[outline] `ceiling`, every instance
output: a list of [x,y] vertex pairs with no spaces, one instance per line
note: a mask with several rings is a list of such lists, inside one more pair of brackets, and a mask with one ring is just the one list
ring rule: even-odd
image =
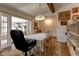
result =
[[[0,4],[1,5],[11,8],[16,9],[24,13],[28,14],[32,16],[36,16],[38,14],[39,10],[39,4],[37,3],[3,3],[5,4]],[[46,15],[44,14],[49,13],[51,12],[49,8],[46,3],[42,3],[41,6],[41,10],[42,14]],[[53,3],[55,10],[56,11],[62,7],[69,4],[65,3]]]

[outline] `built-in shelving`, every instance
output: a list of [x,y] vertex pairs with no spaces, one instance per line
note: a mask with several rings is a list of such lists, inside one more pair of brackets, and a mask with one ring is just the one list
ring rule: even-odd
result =
[[79,7],[74,7],[76,8],[72,8],[71,13],[71,20],[68,20],[67,31],[68,29],[67,34],[67,36],[68,42],[67,42],[69,50],[70,50],[71,55],[74,55],[72,56],[77,55],[79,56]]
[[68,32],[67,31],[68,35],[67,38],[68,36],[68,47],[70,51],[71,55],[79,55],[79,45],[78,47],[79,43],[79,38],[78,40],[79,36],[79,22],[75,21],[77,22],[71,24],[67,26]]

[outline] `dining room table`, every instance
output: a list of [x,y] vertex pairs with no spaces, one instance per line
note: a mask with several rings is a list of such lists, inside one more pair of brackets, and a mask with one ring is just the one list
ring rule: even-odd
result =
[[25,35],[24,36],[26,40],[29,39],[35,39],[37,42],[37,44],[36,44],[43,53],[44,49],[44,42],[47,37],[47,34],[45,33],[37,33],[37,34]]

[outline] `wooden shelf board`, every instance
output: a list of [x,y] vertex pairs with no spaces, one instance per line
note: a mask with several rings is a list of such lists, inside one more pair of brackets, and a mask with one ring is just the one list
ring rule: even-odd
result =
[[79,34],[77,34],[73,32],[68,31],[70,32],[69,33],[74,35],[78,37],[79,37]]

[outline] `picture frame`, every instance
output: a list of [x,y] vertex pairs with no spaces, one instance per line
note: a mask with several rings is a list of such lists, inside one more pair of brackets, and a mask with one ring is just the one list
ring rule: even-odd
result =
[[70,20],[70,11],[62,11],[64,12],[59,12],[58,15],[58,19],[59,21],[66,20]]
[[68,24],[68,21],[66,20],[62,20],[61,23],[62,26],[64,26]]
[[34,22],[34,29],[37,29],[38,27],[38,23],[36,22]]
[[75,13],[79,13],[79,7],[74,7],[76,8],[72,8],[72,14]]

